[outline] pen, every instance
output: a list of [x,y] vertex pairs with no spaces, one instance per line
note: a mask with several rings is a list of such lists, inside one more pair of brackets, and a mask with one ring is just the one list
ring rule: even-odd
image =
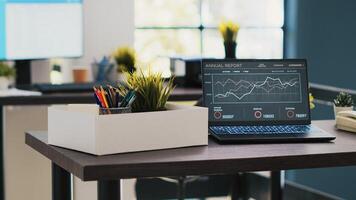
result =
[[125,107],[129,99],[130,94],[131,96],[131,91],[129,91],[124,97],[122,101],[121,102],[120,107]]
[[134,92],[133,95],[129,101],[126,107],[131,107],[131,106],[136,98],[136,94]]
[[119,94],[116,89],[115,95],[116,97],[115,96],[116,100],[115,106],[116,104],[118,108],[119,106],[119,104],[120,96]]
[[125,96],[120,105],[120,107],[127,107],[129,105],[130,101],[133,101],[132,98],[135,98],[135,92],[132,90],[130,90]]

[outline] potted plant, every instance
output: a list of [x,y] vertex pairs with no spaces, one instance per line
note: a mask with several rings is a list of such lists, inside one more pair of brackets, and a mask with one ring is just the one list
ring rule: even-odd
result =
[[309,101],[310,109],[314,109],[315,108],[314,97],[311,92],[310,94],[309,92]]
[[0,90],[7,90],[8,88],[10,83],[10,79],[14,77],[15,75],[15,69],[10,67],[9,65],[4,62],[0,62]]
[[334,100],[334,108],[335,118],[337,114],[337,113],[341,111],[348,111],[353,110],[353,107],[354,103],[351,95],[345,92],[340,92]]
[[162,111],[166,109],[165,105],[170,95],[175,87],[173,82],[175,77],[170,78],[168,82],[166,83],[161,73],[153,73],[149,71],[148,74],[144,74],[141,70],[139,72],[131,73],[127,74],[126,84],[125,88],[124,86],[119,87],[120,95],[125,96],[129,90],[134,90],[136,93],[136,99],[132,105],[132,112],[139,112],[158,111]]
[[222,36],[224,41],[225,55],[226,58],[236,58],[236,48],[237,44],[236,41],[240,27],[237,23],[234,23],[230,21],[228,21],[220,23],[219,28],[220,33]]
[[129,73],[131,74],[135,72],[136,70],[136,61],[137,59],[135,50],[133,48],[126,46],[122,47],[120,47],[115,50],[112,55],[117,65],[117,71],[119,78],[118,76],[119,81],[124,81],[124,77],[123,74],[125,73]]

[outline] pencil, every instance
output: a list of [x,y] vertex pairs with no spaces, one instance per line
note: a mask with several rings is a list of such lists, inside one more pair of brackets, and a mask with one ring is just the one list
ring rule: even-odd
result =
[[117,107],[116,94],[114,91],[113,87],[109,85],[108,84],[108,89],[111,95],[112,101],[114,107]]
[[94,95],[96,99],[97,103],[100,107],[104,107],[102,101],[102,100],[99,94],[98,95],[98,90],[94,87],[93,86],[94,94]]
[[109,107],[112,108],[113,106],[112,100],[110,92],[106,91],[105,92],[106,97]]
[[105,105],[107,109],[108,107],[109,109],[109,107],[108,103],[106,99],[105,92],[102,86],[100,86],[100,91]]

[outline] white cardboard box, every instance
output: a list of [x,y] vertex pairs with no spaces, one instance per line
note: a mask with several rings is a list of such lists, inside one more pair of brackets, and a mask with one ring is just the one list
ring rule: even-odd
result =
[[67,106],[51,106],[48,110],[48,143],[54,145],[84,152],[96,155],[103,155],[119,153],[142,151],[182,147],[204,145],[208,144],[208,108],[167,104],[167,111],[119,114],[105,115],[100,115],[97,113],[81,111],[82,107],[79,109],[73,109],[73,105]]

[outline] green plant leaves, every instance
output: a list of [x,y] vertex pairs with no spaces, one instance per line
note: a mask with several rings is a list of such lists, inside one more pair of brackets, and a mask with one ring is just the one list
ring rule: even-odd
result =
[[335,100],[334,98],[334,102],[335,106],[340,107],[350,107],[354,105],[354,103],[351,95],[345,92],[340,92],[337,96]]
[[10,67],[10,66],[3,62],[0,62],[0,77],[14,77],[16,73],[16,70],[15,69]]
[[132,73],[136,71],[136,63],[137,57],[136,59],[136,54],[135,50],[129,47],[120,47],[113,52],[113,56],[118,66],[118,72],[127,72]]
[[166,83],[162,76],[162,74],[149,72],[148,74],[145,74],[141,71],[133,73],[126,73],[127,79],[126,83],[127,87],[119,87],[119,91],[121,95],[125,95],[130,90],[135,90],[137,96],[135,101],[132,106],[132,112],[139,112],[156,111],[165,110],[165,106],[167,101],[173,90],[175,88],[174,83],[174,77],[169,79],[168,83]]

